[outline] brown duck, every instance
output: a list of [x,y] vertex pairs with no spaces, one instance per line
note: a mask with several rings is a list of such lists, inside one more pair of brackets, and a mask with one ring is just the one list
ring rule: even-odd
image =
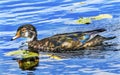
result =
[[44,51],[59,52],[64,51],[75,50],[86,49],[88,47],[94,47],[100,45],[102,45],[103,42],[107,40],[113,39],[116,37],[104,37],[98,34],[98,33],[106,31],[105,29],[98,29],[89,31],[81,32],[75,32],[69,33],[59,34],[46,38],[39,40],[37,38],[37,33],[36,29],[33,25],[29,24],[27,24],[20,26],[17,30],[17,31],[16,35],[10,40],[14,40],[20,37],[23,37],[28,39],[27,44],[28,42],[28,48],[32,50]]

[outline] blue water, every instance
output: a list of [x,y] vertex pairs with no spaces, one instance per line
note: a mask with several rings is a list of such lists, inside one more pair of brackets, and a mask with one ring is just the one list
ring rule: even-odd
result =
[[[0,0],[0,75],[120,75],[120,46],[120,11],[119,6],[120,8],[120,0]],[[5,56],[4,53],[11,51],[18,50],[20,44],[26,40],[22,38],[14,41],[10,41],[11,37],[13,37],[14,36],[17,29],[21,24],[32,24],[37,28],[38,34],[38,38],[40,39],[51,36],[55,34],[69,32],[83,31],[90,30],[98,28],[106,28],[107,30],[106,32],[102,33],[101,34],[101,35],[106,36],[118,36],[113,40],[107,42],[111,43],[118,44],[110,48],[103,50],[92,51],[88,51],[90,50],[67,53],[63,53],[61,54],[59,53],[55,55],[58,55],[63,58],[61,60],[53,59],[47,56],[46,57],[46,53],[41,53],[39,61],[39,65],[34,68],[36,69],[31,71],[27,70],[22,70],[19,66],[16,60],[12,60],[12,57]],[[99,15],[100,14],[110,14],[114,17],[111,19],[107,19],[95,21],[88,25],[81,24],[76,24],[75,21],[81,17],[86,17]],[[84,2],[83,4],[79,2]]]

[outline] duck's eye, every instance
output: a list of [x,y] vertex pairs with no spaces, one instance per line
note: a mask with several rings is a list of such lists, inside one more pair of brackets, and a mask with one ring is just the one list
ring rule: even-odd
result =
[[22,32],[26,32],[27,31],[26,28],[22,28],[21,30]]

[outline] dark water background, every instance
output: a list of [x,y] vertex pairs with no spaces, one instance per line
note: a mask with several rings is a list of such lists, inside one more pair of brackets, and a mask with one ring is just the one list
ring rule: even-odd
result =
[[[120,8],[120,0],[0,0],[0,75],[120,75],[120,50],[119,52],[120,46]],[[106,36],[117,36],[114,40],[108,41],[109,43],[118,44],[104,50],[91,51],[85,50],[87,51],[82,51],[67,53],[59,54],[61,53],[56,54],[63,57],[63,59],[61,60],[52,59],[45,55],[45,53],[41,53],[40,57],[39,64],[34,71],[25,70],[25,71],[19,68],[18,63],[10,57],[4,56],[4,53],[11,51],[18,50],[18,49],[21,44],[21,43],[25,41],[25,39],[18,39],[14,41],[10,41],[10,38],[15,35],[15,33],[18,27],[23,24],[27,24],[26,23],[32,24],[37,28],[38,34],[38,38],[40,39],[51,36],[55,34],[69,32],[90,30],[98,28],[106,28],[107,30],[106,32],[102,33],[101,34],[101,35]],[[80,18],[81,17],[86,17],[99,15],[100,14],[110,14],[114,17],[111,19],[106,19],[97,21],[93,21],[91,24],[87,25],[79,25],[74,22],[76,20]],[[81,2],[85,2],[83,4],[79,3]]]

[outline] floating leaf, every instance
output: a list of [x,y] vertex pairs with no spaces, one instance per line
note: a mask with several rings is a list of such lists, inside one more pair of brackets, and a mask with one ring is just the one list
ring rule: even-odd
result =
[[91,18],[81,18],[76,21],[78,25],[79,24],[90,24],[91,22]]
[[[17,50],[15,51],[11,51],[4,54],[6,56],[14,56],[22,58],[27,58],[34,57],[38,57],[40,55],[37,53],[26,50]],[[62,59],[58,56],[51,54],[45,54],[51,58],[58,60]]]
[[39,56],[39,54],[34,52],[32,52],[25,50],[15,50],[17,51],[12,51],[5,53],[5,56],[21,56],[23,58],[27,58],[32,57]]
[[100,14],[100,15],[92,17],[91,18],[95,20],[99,20],[107,18],[112,18],[112,15],[108,14]]
[[61,60],[62,58],[53,54],[47,54],[49,57],[57,60]]
[[77,24],[89,24],[94,20],[100,20],[108,18],[112,18],[112,15],[108,14],[99,14],[101,15],[91,17],[87,17],[81,18],[76,21]]
[[85,4],[85,2],[81,2],[78,4]]
[[11,56],[20,55],[24,53],[25,52],[27,51],[24,50],[17,50],[15,51],[11,51],[4,54],[6,56]]
[[27,58],[39,56],[39,54],[34,52],[28,52],[26,53],[21,57],[26,58]]
[[78,2],[73,4],[75,5],[73,6],[78,5],[85,4],[85,2]]

